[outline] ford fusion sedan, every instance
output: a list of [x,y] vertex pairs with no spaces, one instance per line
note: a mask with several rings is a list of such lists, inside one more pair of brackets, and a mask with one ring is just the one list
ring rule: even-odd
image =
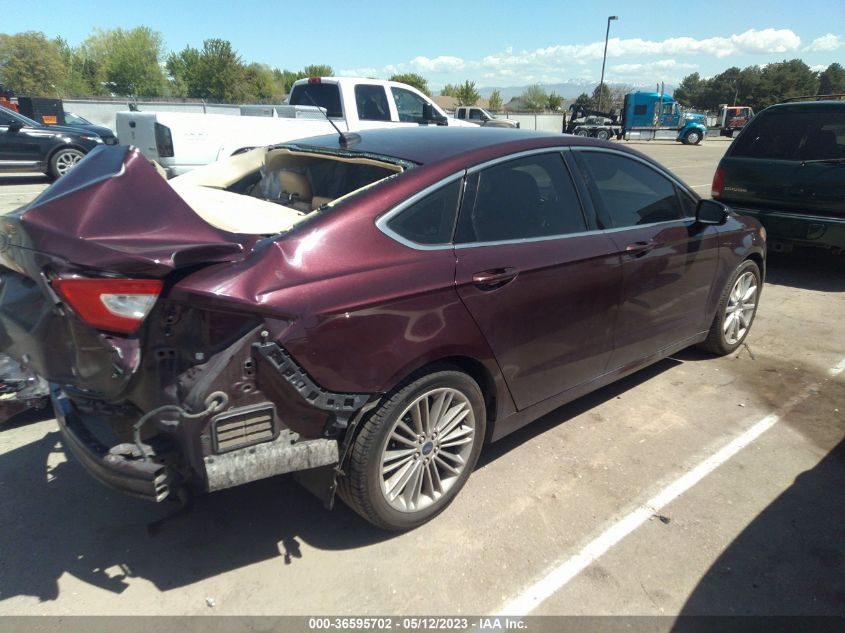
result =
[[[59,178],[78,163],[89,151],[106,143],[98,134],[89,131],[67,126],[45,125],[37,122],[7,108],[0,106],[0,172],[21,172],[40,171],[54,178]],[[116,144],[116,138],[112,135],[111,140]]]
[[764,274],[765,243],[759,224],[695,193],[666,169],[635,151],[593,139],[502,129],[424,127],[319,137],[249,151],[166,182],[133,147],[98,147],[81,165],[0,224],[0,349],[50,381],[52,400],[67,449],[100,481],[138,497],[158,502],[188,490],[210,492],[291,471],[330,507],[336,494],[364,518],[385,529],[412,529],[443,511],[466,482],[484,446],[574,399],[693,344],[726,355],[743,343],[754,319]]

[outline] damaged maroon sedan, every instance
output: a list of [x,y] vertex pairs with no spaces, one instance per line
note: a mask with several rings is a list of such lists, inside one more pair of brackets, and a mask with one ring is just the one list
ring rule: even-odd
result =
[[0,350],[47,379],[66,448],[102,483],[156,502],[186,491],[215,491],[291,471],[331,507],[336,492],[363,517],[382,528],[405,529],[422,524],[444,509],[465,483],[485,442],[496,440],[561,405],[695,343],[725,355],[744,341],[756,311],[765,263],[765,238],[756,220],[734,216],[725,205],[699,197],[654,161],[620,146],[584,138],[491,129],[414,128],[315,138],[246,152],[167,182],[135,148],[100,147],[32,203],[0,220]]

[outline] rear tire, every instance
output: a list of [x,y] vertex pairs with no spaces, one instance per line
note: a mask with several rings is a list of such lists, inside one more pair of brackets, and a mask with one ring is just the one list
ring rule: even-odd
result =
[[574,133],[576,136],[587,137],[589,136],[589,131],[585,129],[581,128],[577,128]]
[[386,530],[408,530],[427,522],[445,509],[465,484],[479,456],[485,433],[485,404],[480,388],[468,375],[454,369],[444,369],[413,378],[401,386],[365,421],[351,448],[349,460],[338,491],[343,501],[369,522]]
[[758,266],[753,260],[746,260],[736,270],[726,285],[719,302],[716,313],[707,337],[698,347],[718,355],[727,355],[736,350],[745,340],[755,317],[761,288],[761,274]]
[[606,130],[598,130],[595,135],[597,139],[604,140],[608,140],[610,136],[610,133]]

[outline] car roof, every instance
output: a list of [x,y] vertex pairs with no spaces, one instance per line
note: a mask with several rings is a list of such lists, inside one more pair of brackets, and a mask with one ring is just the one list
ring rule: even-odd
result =
[[798,101],[781,103],[769,106],[766,110],[773,112],[805,111],[809,110],[814,111],[839,110],[845,109],[845,101],[839,100],[809,100],[807,101]]
[[433,125],[402,128],[388,128],[363,131],[346,135],[354,139],[346,146],[342,145],[338,134],[306,138],[284,145],[288,147],[322,148],[331,151],[345,151],[396,158],[423,165],[446,162],[476,154],[482,159],[490,155],[506,154],[538,148],[571,145],[607,145],[601,141],[557,133],[541,132],[503,128],[475,127],[471,128],[438,126]]

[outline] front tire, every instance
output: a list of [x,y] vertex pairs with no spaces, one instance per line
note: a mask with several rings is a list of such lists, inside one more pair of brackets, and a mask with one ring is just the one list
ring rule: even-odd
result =
[[761,287],[761,275],[759,267],[754,261],[746,260],[735,271],[721,296],[716,313],[707,338],[698,346],[717,355],[726,355],[732,353],[743,343],[749,332],[756,313]]
[[473,379],[458,370],[446,369],[421,376],[400,387],[365,421],[353,444],[345,474],[339,486],[340,497],[362,517],[380,528],[391,530],[408,530],[427,522],[445,509],[465,484],[479,456],[485,433],[485,406],[481,390]]
[[596,138],[602,140],[608,140],[610,136],[610,133],[606,130],[598,130],[596,133]]
[[73,148],[63,148],[54,153],[50,160],[50,174],[54,179],[58,179],[77,164],[85,155],[83,151]]
[[683,140],[684,143],[690,145],[697,145],[701,142],[702,136],[700,132],[696,130],[692,130],[686,134]]

